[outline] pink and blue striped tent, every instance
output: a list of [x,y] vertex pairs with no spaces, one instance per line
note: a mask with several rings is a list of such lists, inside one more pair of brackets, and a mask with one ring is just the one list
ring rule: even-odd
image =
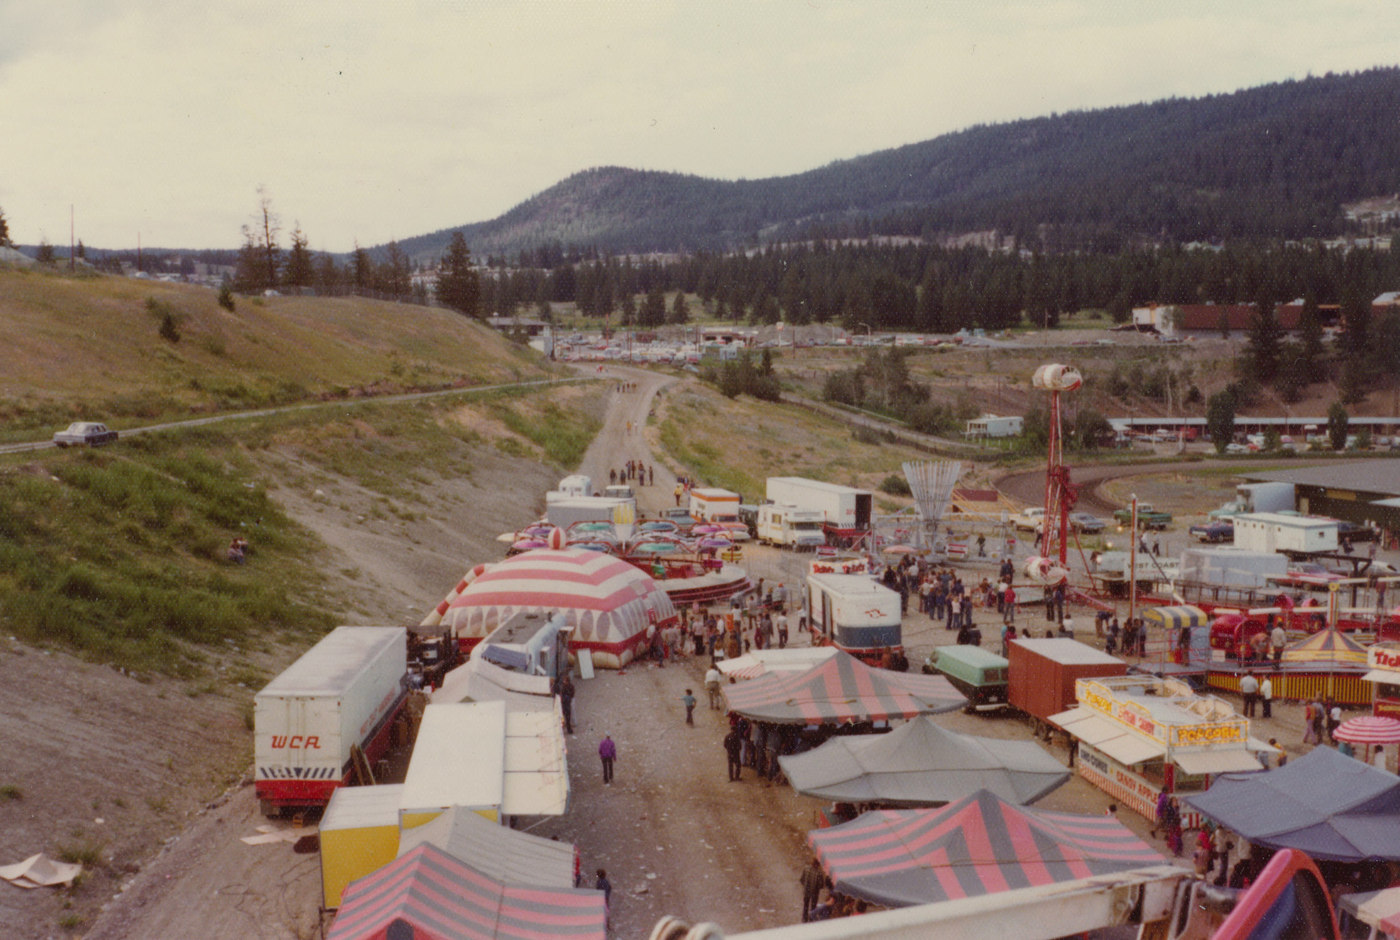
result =
[[809,832],[808,840],[838,892],[886,907],[912,906],[1050,884],[1166,863],[1166,859],[1114,817],[1078,815],[1027,808],[1003,800],[983,790],[938,809],[871,811],[841,825]]
[[600,940],[606,939],[606,917],[603,892],[593,890],[535,887],[502,884],[429,843],[424,843],[377,871],[350,884],[342,896],[342,903],[326,940],[381,940],[408,935],[418,940]]
[[965,706],[967,699],[942,676],[903,673],[870,667],[845,652],[840,652],[802,672],[769,673],[753,680],[723,687],[729,709],[757,722],[812,725],[874,722],[944,712]]

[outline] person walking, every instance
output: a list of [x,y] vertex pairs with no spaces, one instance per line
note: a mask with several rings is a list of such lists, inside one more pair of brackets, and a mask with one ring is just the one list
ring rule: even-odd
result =
[[741,781],[743,741],[736,724],[730,730],[723,740],[723,746],[726,752],[728,775],[729,782]]
[[1387,757],[1382,745],[1377,745],[1374,753],[1371,759],[1372,766],[1382,771],[1388,772]]
[[566,734],[573,735],[572,704],[575,694],[575,690],[569,674],[566,673],[560,680],[557,689],[560,700],[561,710]]
[[708,696],[710,710],[721,710],[721,694],[722,674],[713,663],[705,673],[704,682]]
[[1247,673],[1241,678],[1239,687],[1243,698],[1243,716],[1247,718],[1255,716],[1259,685],[1258,679],[1252,674]]
[[694,727],[693,712],[697,701],[691,689],[687,688],[681,699],[684,705],[686,712],[685,723]]
[[1262,703],[1262,718],[1269,719],[1272,717],[1272,702],[1273,690],[1271,678],[1266,675],[1260,684],[1259,689],[1259,696]]
[[1008,625],[1014,624],[1015,614],[1016,595],[1013,584],[1007,583],[1002,594],[1003,604],[1003,622]]
[[616,744],[606,731],[599,747],[598,752],[601,760],[603,773],[603,780],[605,784],[612,784],[614,773],[614,763],[617,753]]
[[814,857],[803,871],[799,880],[801,886],[803,890],[802,913],[802,922],[809,922],[813,910],[818,904],[822,889],[827,886],[827,877],[818,860]]
[[596,873],[595,885],[595,889],[603,892],[605,903],[605,926],[611,930],[611,901],[612,885],[606,875],[605,869],[599,868]]

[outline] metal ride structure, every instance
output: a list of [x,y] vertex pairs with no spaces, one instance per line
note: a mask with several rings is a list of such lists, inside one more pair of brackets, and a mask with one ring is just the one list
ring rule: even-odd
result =
[[943,554],[939,549],[938,530],[951,502],[953,490],[962,472],[962,462],[942,460],[938,461],[907,461],[901,466],[912,492],[920,523],[918,548],[932,550],[937,554]]
[[1061,397],[1063,393],[1076,390],[1082,386],[1082,376],[1076,368],[1061,364],[1045,364],[1037,368],[1032,377],[1033,388],[1049,392],[1048,447],[1045,500],[1038,552],[1026,562],[1025,573],[1032,581],[1049,586],[1065,581],[1068,575],[1067,558],[1069,525],[1068,518],[1077,498],[1077,489],[1070,479],[1070,468],[1063,462],[1063,446]]

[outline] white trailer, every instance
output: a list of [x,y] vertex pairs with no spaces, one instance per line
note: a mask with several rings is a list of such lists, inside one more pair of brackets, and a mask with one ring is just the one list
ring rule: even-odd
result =
[[546,503],[546,521],[551,525],[566,529],[571,525],[581,522],[605,522],[613,524],[632,522],[636,520],[636,503],[635,498],[589,496],[561,498]]
[[901,602],[899,594],[875,580],[872,576],[860,574],[813,574],[808,576],[807,601],[813,645],[833,645],[866,661],[878,663],[886,651],[900,652],[902,643]]
[[690,515],[697,520],[708,522],[738,522],[740,498],[738,493],[720,488],[705,487],[691,489],[689,509]]
[[766,497],[769,502],[793,506],[800,509],[822,512],[826,525],[834,529],[850,532],[869,529],[871,523],[873,495],[870,491],[797,477],[768,477],[766,485]]
[[575,474],[563,478],[557,486],[556,492],[566,497],[594,496],[591,478],[585,475]]
[[283,808],[326,805],[335,789],[349,780],[353,772],[353,749],[358,746],[371,766],[388,749],[393,724],[407,697],[406,629],[399,627],[340,626],[333,630],[254,697],[255,791],[268,815]]
[[1338,547],[1338,521],[1305,516],[1297,516],[1278,513],[1244,513],[1233,517],[1235,547],[1243,551],[1266,552],[1277,552],[1294,555],[1336,551]]
[[825,536],[822,530],[825,517],[820,511],[800,509],[794,506],[768,503],[758,507],[757,535],[760,542],[781,546],[789,546],[798,551],[815,548],[825,544]]

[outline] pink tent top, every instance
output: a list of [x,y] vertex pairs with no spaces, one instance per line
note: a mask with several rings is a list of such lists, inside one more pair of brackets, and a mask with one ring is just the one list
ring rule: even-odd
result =
[[1333,734],[1334,738],[1360,744],[1380,744],[1400,742],[1400,721],[1394,718],[1379,716],[1358,716],[1342,722]]

